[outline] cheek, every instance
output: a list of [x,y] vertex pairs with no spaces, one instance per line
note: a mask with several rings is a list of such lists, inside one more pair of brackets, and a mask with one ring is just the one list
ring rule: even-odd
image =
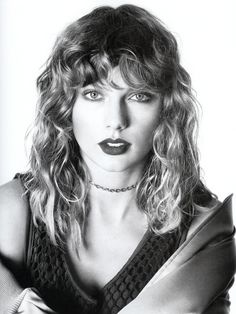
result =
[[140,128],[140,135],[145,138],[152,138],[153,134],[156,129],[158,125],[159,117],[159,111],[157,110],[153,110],[147,114],[147,113],[142,116],[142,119],[139,120]]
[[76,104],[75,105],[72,112],[72,119],[73,127],[74,131],[78,130],[82,131],[86,126],[87,125],[89,124],[90,120],[89,118],[90,114],[85,110],[85,106]]
[[146,152],[150,151],[152,147],[153,141],[153,136],[156,129],[158,123],[158,119],[157,118],[155,119],[151,118],[153,119],[147,119],[142,121],[145,123],[140,124],[139,131],[136,136],[138,143],[137,143],[140,149]]
[[74,135],[78,143],[79,144],[80,144],[79,142],[83,139],[84,135],[85,134],[87,133],[85,129],[86,125],[86,122],[81,113],[79,113],[77,109],[74,109],[72,115],[72,122]]
[[82,102],[81,101],[80,105],[76,104],[72,112],[72,121],[74,130],[79,130],[84,133],[91,131],[91,132],[95,129],[99,122],[99,118],[98,120],[99,115],[97,111],[92,108],[91,108]]
[[95,111],[88,110],[87,106],[85,106],[81,105],[80,108],[76,107],[74,109],[72,113],[72,118],[73,132],[76,140],[82,151],[88,151],[94,148],[94,144],[98,142],[99,142],[99,135],[101,128],[99,124],[99,120]]

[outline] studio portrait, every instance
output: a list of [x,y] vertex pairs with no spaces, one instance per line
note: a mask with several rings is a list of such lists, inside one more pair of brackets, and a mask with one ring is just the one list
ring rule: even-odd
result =
[[221,2],[169,1],[103,1],[89,0],[84,3],[77,1],[56,1],[2,0],[0,4],[0,69],[0,314],[201,314],[227,314],[236,312],[236,289],[234,282],[236,267],[235,224],[235,134],[234,77],[236,45],[234,30],[233,1]]

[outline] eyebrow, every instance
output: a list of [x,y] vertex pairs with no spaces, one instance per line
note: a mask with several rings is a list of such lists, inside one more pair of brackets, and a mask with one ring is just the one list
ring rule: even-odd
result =
[[105,84],[98,82],[98,83],[96,82],[94,83],[92,83],[82,87],[82,89],[84,89],[90,87],[102,89],[114,88],[118,90],[121,90],[126,88],[123,88],[114,83],[112,84]]
[[[119,90],[124,90],[127,88],[125,87],[121,87],[115,84],[114,83],[115,87],[114,87],[111,85],[107,85],[107,86],[104,84],[95,82],[87,85],[81,88],[81,89],[92,88],[96,88],[102,90],[102,89],[106,89],[113,88]],[[128,86],[127,90],[128,94],[130,92],[147,92],[153,95],[158,95],[158,92],[150,88],[136,88],[129,86]]]

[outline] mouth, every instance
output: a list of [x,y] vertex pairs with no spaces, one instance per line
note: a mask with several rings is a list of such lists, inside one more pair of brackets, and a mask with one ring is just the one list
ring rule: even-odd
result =
[[110,138],[108,138],[98,144],[104,153],[111,155],[118,155],[123,154],[128,150],[131,145],[130,143],[122,139],[118,139],[114,140]]

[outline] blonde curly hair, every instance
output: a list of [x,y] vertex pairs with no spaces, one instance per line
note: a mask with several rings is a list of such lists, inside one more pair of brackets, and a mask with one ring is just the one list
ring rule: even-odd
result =
[[34,129],[29,171],[23,181],[30,194],[30,202],[35,224],[39,220],[43,221],[54,244],[62,243],[68,233],[72,233],[73,245],[77,248],[83,236],[89,205],[88,193],[89,187],[89,172],[80,154],[80,149],[72,131],[72,110],[79,88],[88,84],[108,80],[110,72],[115,66],[119,66],[123,79],[131,86],[137,88],[147,88],[159,93],[161,97],[161,112],[153,140],[153,148],[149,155],[143,176],[136,189],[137,204],[147,215],[150,227],[155,233],[159,234],[176,229],[181,223],[184,213],[192,214],[193,197],[197,188],[205,189],[200,180],[199,162],[196,139],[197,131],[197,104],[192,93],[190,77],[180,64],[177,44],[175,38],[157,18],[142,8],[131,5],[123,5],[115,9],[111,7],[99,7],[68,26],[57,39],[55,46],[43,72],[38,78],[37,83],[40,96]]

